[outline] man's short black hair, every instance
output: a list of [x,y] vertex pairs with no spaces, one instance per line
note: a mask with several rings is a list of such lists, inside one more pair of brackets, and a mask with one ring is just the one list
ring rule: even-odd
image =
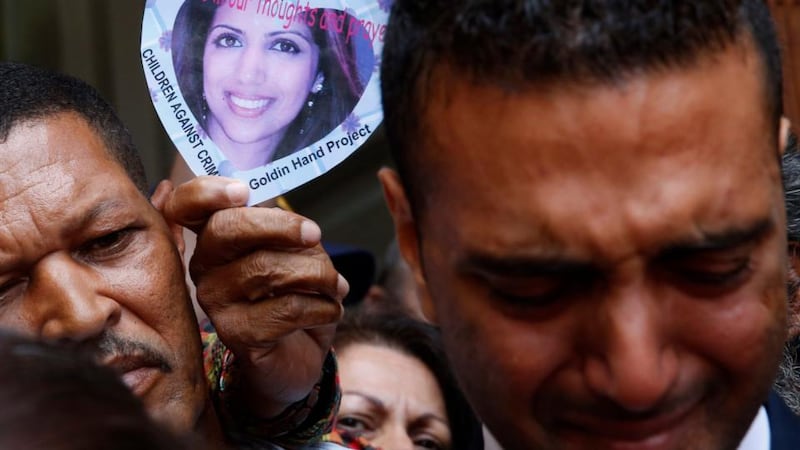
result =
[[0,143],[5,142],[14,127],[28,121],[45,119],[56,114],[72,112],[81,115],[103,140],[110,155],[120,164],[137,187],[143,193],[147,194],[147,183],[142,163],[129,132],[112,108],[99,94],[95,89],[86,83],[73,77],[20,63],[8,62],[0,62]]
[[528,83],[553,81],[614,82],[639,72],[690,66],[705,55],[721,50],[744,39],[751,39],[763,60],[766,107],[774,120],[776,140],[782,107],[782,79],[779,47],[769,10],[762,0],[395,0],[386,34],[381,72],[382,90],[387,135],[402,178],[415,205],[414,173],[411,169],[414,148],[426,137],[422,119],[430,86],[436,68],[444,66],[476,83],[493,84],[511,91]]

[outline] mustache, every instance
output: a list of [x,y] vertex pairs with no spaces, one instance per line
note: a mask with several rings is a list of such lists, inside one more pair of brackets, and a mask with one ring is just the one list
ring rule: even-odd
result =
[[157,367],[163,372],[167,373],[172,372],[173,368],[169,363],[166,356],[152,346],[143,342],[119,336],[110,332],[106,331],[97,337],[77,344],[77,351],[89,358],[100,364],[109,359],[135,359],[148,366]]

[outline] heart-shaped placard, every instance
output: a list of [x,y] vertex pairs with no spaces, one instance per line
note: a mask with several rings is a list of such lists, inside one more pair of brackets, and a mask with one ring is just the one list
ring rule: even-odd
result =
[[250,203],[254,204],[278,196],[323,174],[352,154],[374,131],[382,120],[378,65],[391,0],[354,1],[336,0],[247,0],[148,0],[144,15],[141,48],[142,61],[152,100],[163,126],[195,175],[222,175],[242,179],[251,189]]

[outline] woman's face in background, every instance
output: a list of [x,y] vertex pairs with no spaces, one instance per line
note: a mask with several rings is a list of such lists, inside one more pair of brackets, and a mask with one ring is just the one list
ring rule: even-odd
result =
[[288,28],[284,28],[284,22],[256,13],[257,2],[250,2],[246,12],[222,5],[217,9],[209,29],[203,56],[203,90],[209,110],[207,118],[207,132],[224,153],[236,149],[238,144],[262,144],[270,154],[280,141],[288,127],[302,109],[318,77],[319,48],[312,38],[312,33],[304,23],[292,22]]
[[364,437],[374,445],[387,450],[426,449],[449,449],[451,445],[451,435],[443,395],[434,376],[422,362],[397,350],[375,344],[353,343],[338,352],[341,388],[343,393],[341,405],[337,418],[337,429],[347,431]]

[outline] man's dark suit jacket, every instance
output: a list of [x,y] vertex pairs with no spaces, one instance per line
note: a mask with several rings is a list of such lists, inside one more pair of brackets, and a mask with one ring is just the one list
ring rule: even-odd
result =
[[796,416],[774,392],[771,392],[769,399],[765,406],[767,411],[770,429],[771,439],[771,450],[800,450],[800,417]]

